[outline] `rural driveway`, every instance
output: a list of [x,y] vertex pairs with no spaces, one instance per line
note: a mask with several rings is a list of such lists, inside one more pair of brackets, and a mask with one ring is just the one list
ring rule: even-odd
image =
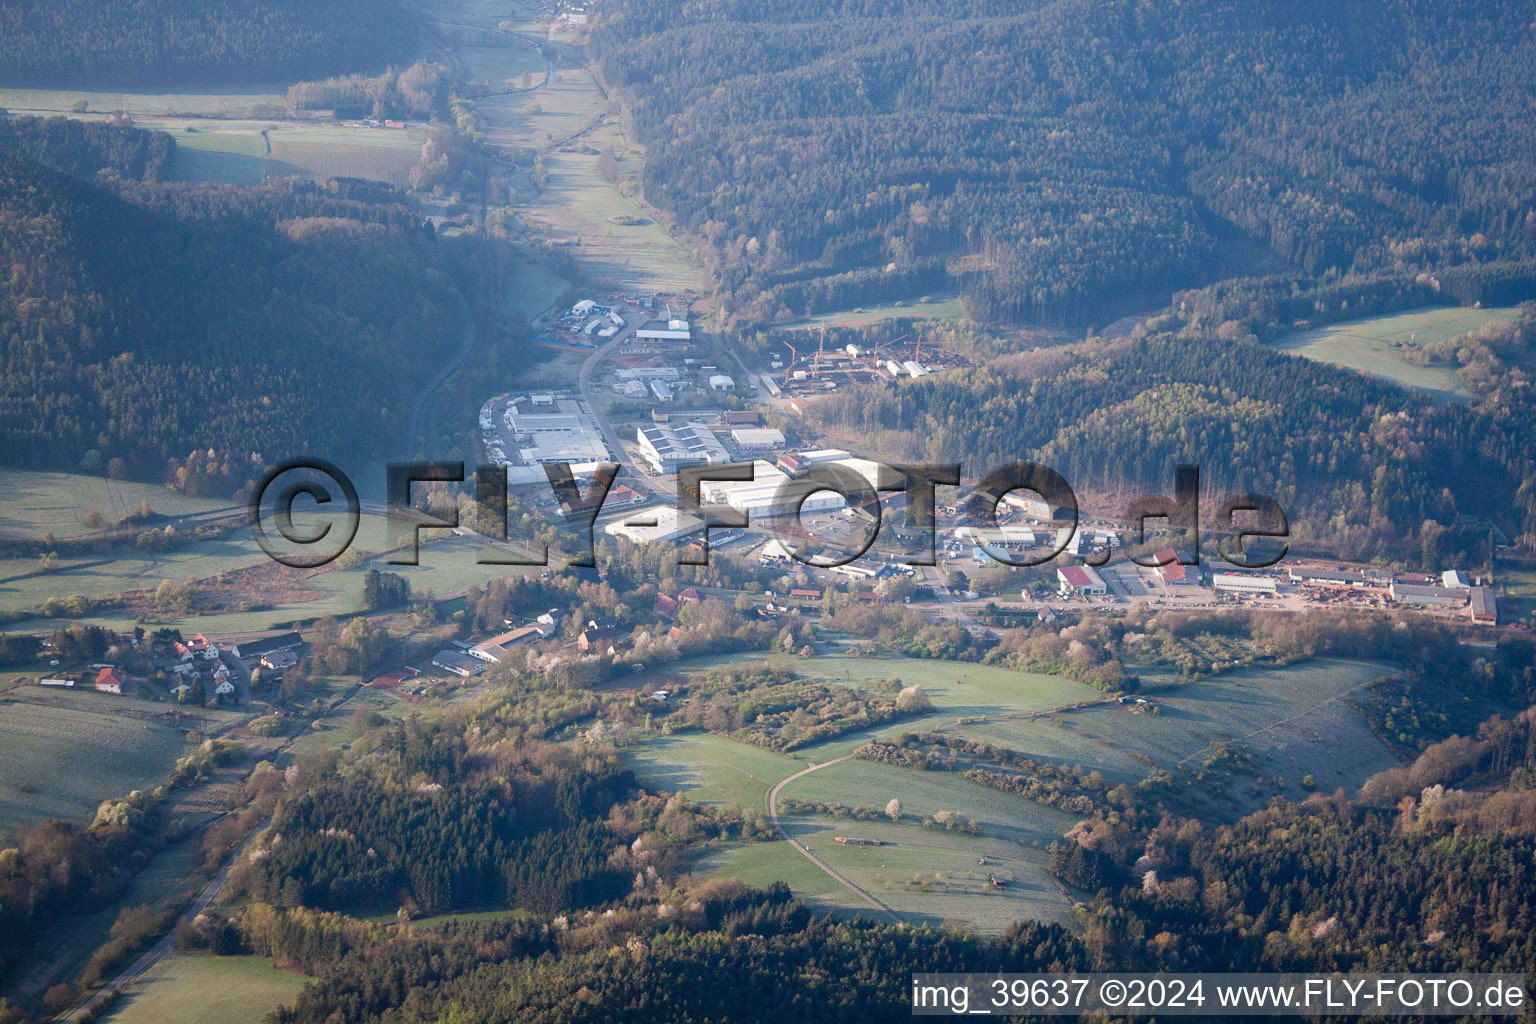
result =
[[[58,1019],[61,1023],[91,1018],[93,1009],[145,973],[171,950],[175,943],[175,930],[173,929],[109,983]],[[204,888],[185,915],[185,920],[192,920],[210,907],[225,885],[232,868],[254,838],[270,824],[269,820],[254,830]]]
[[850,754],[819,764],[814,764],[778,782],[768,793],[767,806],[771,821],[775,828],[790,845],[830,877],[872,907],[887,915],[892,921],[900,923],[900,919],[893,910],[864,889],[843,876],[791,836],[780,822],[776,809],[776,800],[781,789],[789,783],[818,770],[850,759],[854,755]]

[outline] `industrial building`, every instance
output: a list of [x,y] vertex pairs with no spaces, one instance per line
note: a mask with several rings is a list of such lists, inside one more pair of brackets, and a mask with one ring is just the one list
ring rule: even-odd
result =
[[732,442],[739,448],[745,450],[760,450],[780,448],[785,444],[785,438],[782,432],[773,428],[738,428],[731,431]]
[[[661,424],[640,429],[637,436],[642,458],[657,473],[671,472],[677,465],[691,462],[720,463],[729,461],[729,455],[712,430],[703,423],[688,422],[680,424]],[[653,381],[653,386],[661,382]]]
[[1390,586],[1390,597],[1396,603],[1443,607],[1464,605],[1468,602],[1469,589],[1451,589],[1435,586],[1404,583],[1393,581]]
[[1473,622],[1496,625],[1498,620],[1498,613],[1497,600],[1491,588],[1485,587],[1469,587],[1471,615]]
[[730,376],[723,374],[714,374],[708,377],[708,385],[711,391],[716,392],[731,392],[735,390],[735,382]]
[[512,398],[503,413],[503,422],[509,435],[508,447],[517,453],[516,465],[533,466],[555,462],[585,462],[607,460],[610,455],[606,441],[585,408],[579,401],[550,394],[534,394]]
[[1089,596],[1099,596],[1107,593],[1107,584],[1094,568],[1087,566],[1067,566],[1057,570],[1059,589],[1062,596],[1070,596],[1074,594]]
[[1271,577],[1254,576],[1234,574],[1214,573],[1212,577],[1212,587],[1219,592],[1273,595],[1277,593],[1278,581]]
[[686,513],[681,513],[673,506],[653,506],[634,510],[622,519],[605,525],[604,531],[608,536],[628,540],[634,543],[674,543],[688,537],[702,529],[704,520]]
[[1442,582],[1444,587],[1450,589],[1470,589],[1472,585],[1465,573],[1460,570],[1450,569],[1442,572]]
[[637,338],[643,340],[674,340],[687,341],[691,340],[691,330],[689,322],[683,319],[674,318],[667,320],[653,320],[642,324],[635,334]]
[[1288,570],[1288,576],[1292,582],[1317,585],[1362,587],[1380,582],[1361,571],[1336,571],[1316,569],[1297,569],[1293,568]]
[[1038,541],[1036,534],[1029,528],[1012,525],[1005,525],[997,527],[978,527],[962,526],[955,529],[953,535],[956,540],[986,548],[1013,550],[1021,550],[1034,546]]
[[[786,473],[766,461],[758,460],[754,464],[754,479],[750,481],[703,481],[701,491],[705,501],[727,505],[754,518],[766,518],[796,514],[793,499],[799,492],[781,496],[779,492],[790,479]],[[844,497],[833,491],[819,491],[810,495],[799,507],[799,511],[805,514],[836,509],[845,505]]]

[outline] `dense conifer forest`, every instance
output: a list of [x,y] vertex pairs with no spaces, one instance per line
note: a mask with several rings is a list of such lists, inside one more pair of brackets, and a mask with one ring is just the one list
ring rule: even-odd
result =
[[365,4],[338,0],[131,0],[105,4],[90,0],[7,0],[0,4],[0,85],[36,87],[115,87],[277,82],[378,69],[405,56],[415,41],[416,24],[406,5],[390,0],[366,0]]
[[[313,185],[297,182],[259,188],[77,179],[14,155],[0,157],[0,247],[11,275],[0,298],[0,329],[6,360],[0,380],[0,447],[8,464],[168,480],[188,490],[228,493],[259,472],[264,463],[307,452],[378,453],[403,439],[415,377],[378,370],[412,361],[439,366],[457,346],[463,326],[450,275],[451,262],[428,225],[375,190]],[[81,171],[104,167],[155,175],[165,156],[147,132],[105,134],[113,148],[73,145],[75,132],[49,130],[7,139],[45,160]]]
[[970,315],[982,321],[1101,325],[1124,313],[1162,304],[1172,290],[1241,273],[1418,270],[1532,255],[1536,240],[1536,150],[1528,130],[1536,95],[1536,51],[1525,5],[1464,2],[1353,5],[1095,2],[792,2],[677,5],[666,0],[620,0],[604,9],[592,40],[605,77],[627,101],[646,152],[645,194],[703,245],[728,312],[758,324],[837,308],[957,288]]

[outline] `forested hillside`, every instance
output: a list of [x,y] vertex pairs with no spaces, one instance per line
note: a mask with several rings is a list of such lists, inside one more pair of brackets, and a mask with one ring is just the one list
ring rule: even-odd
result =
[[456,348],[462,327],[458,303],[432,228],[395,204],[344,199],[344,190],[297,183],[266,188],[83,182],[13,155],[0,157],[0,257],[9,273],[0,297],[0,448],[5,463],[171,481],[190,490],[232,491],[268,462],[309,451],[334,457],[381,452],[402,441],[415,388]]
[[[1321,538],[1340,556],[1370,557],[1413,542],[1425,567],[1480,567],[1488,557],[1486,527],[1461,529],[1460,514],[1491,516],[1512,534],[1528,540],[1536,530],[1536,449],[1528,428],[1536,414],[1528,388],[1536,334],[1529,320],[1493,345],[1469,338],[1459,345],[1483,402],[1438,406],[1389,382],[1283,354],[1255,339],[1240,320],[1202,326],[1201,317],[1166,315],[1132,338],[1086,342],[1072,347],[1004,357],[964,373],[944,373],[831,395],[810,405],[809,416],[838,436],[850,436],[891,458],[964,462],[971,481],[987,468],[1031,457],[1057,469],[1084,493],[1170,493],[1176,464],[1200,464],[1208,516],[1223,494],[1249,491],[1274,497],[1287,511],[1297,538]],[[913,323],[910,329],[942,333],[945,329]]]
[[99,0],[3,0],[0,4],[0,86],[63,87],[268,83],[357,71],[372,71],[405,57],[415,40],[416,25],[403,4],[388,0],[138,0],[102,4]]
[[605,8],[592,39],[604,76],[628,102],[646,150],[645,194],[699,241],[716,273],[727,310],[751,323],[958,287],[973,318],[999,322],[1104,323],[1124,312],[1163,304],[1174,289],[1247,271],[1413,271],[1536,253],[1536,138],[1528,129],[1536,102],[1536,46],[1527,3],[1448,2],[1318,6],[1299,2],[1161,4],[1083,0],[1023,4],[976,0],[868,4],[835,0],[677,5],[669,0],[618,0]]

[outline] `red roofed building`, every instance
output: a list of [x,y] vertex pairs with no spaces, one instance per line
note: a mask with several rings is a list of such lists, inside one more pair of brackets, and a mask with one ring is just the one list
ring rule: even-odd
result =
[[660,594],[656,599],[654,606],[655,612],[659,615],[670,618],[675,614],[679,605],[678,600],[664,594]]
[[1081,595],[1104,595],[1107,591],[1107,587],[1103,579],[1094,568],[1085,566],[1068,566],[1057,570],[1060,593],[1064,596],[1069,596],[1075,593]]
[[122,694],[128,680],[125,674],[115,667],[107,667],[100,670],[95,682],[95,687],[97,691],[115,694]]
[[1170,548],[1156,552],[1154,556],[1157,563],[1154,571],[1162,583],[1167,586],[1197,585],[1200,581],[1200,573],[1197,566],[1183,564],[1179,553]]
[[678,596],[678,600],[683,603],[701,601],[701,596],[698,590],[694,587],[690,586],[681,591]]

